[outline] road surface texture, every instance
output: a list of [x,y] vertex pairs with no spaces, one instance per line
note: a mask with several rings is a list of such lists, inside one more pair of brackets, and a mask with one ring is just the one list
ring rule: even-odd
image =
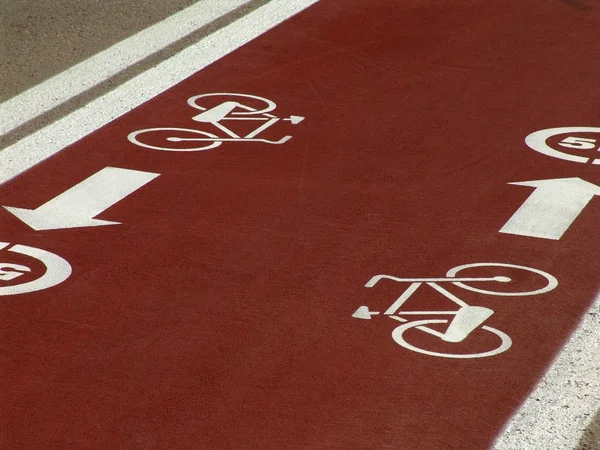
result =
[[2,413],[0,447],[8,449],[214,449],[537,449],[600,450],[600,272],[597,224],[600,219],[600,121],[597,47],[600,13],[596,5],[576,0],[541,0],[509,5],[473,0],[321,0],[222,0],[151,2],[38,2],[1,0],[0,5],[0,194],[0,285]]

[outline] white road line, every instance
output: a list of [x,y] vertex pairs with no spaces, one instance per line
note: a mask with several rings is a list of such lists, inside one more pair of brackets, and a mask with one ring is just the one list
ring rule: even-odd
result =
[[593,418],[600,403],[600,293],[579,325],[548,371],[538,384],[529,397],[507,424],[494,445],[493,450],[536,450],[550,447],[554,450],[572,450],[576,448],[585,428]]
[[0,104],[0,135],[3,135],[117,74],[128,67],[161,50],[233,10],[249,2],[251,0],[203,0],[173,15],[161,22],[139,32],[38,85]]
[[124,114],[209,65],[318,1],[319,0],[274,0],[219,30],[177,54],[63,118],[28,136],[0,152],[0,185],[13,178],[92,132]]

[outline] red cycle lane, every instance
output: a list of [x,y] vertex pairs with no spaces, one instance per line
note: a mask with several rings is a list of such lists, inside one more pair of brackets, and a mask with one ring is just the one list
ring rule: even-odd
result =
[[[600,71],[584,41],[597,31],[598,14],[559,3],[535,2],[510,9],[478,1],[412,2],[322,2],[2,186],[2,206],[35,210],[46,204],[50,230],[35,231],[7,210],[0,214],[2,241],[48,251],[68,261],[73,273],[49,289],[2,297],[6,448],[434,448],[485,449],[552,361],[596,293],[599,280],[594,258],[600,249],[594,238],[600,207],[592,198],[557,240],[498,232],[536,189],[507,183],[576,177],[600,185],[598,168],[533,152],[523,140],[536,130],[567,126],[594,126],[594,109],[588,98]],[[10,263],[32,268],[4,284],[17,285],[45,270],[15,250]],[[85,210],[83,222],[66,224],[57,219]],[[169,152],[150,147],[182,149],[213,144],[213,149]],[[91,217],[120,224],[92,226]],[[389,275],[369,287],[364,286],[377,274]],[[176,128],[167,132],[130,133],[157,128]],[[236,93],[245,95],[206,96],[212,93]],[[578,138],[594,141],[594,132]]]

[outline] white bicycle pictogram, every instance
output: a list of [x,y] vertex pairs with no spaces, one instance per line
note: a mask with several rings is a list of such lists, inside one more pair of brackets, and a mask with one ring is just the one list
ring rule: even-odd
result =
[[[225,142],[257,142],[269,144],[280,145],[291,139],[292,135],[286,135],[277,140],[266,139],[258,136],[281,120],[286,121],[294,125],[303,121],[305,117],[292,115],[283,119],[270,113],[276,109],[276,104],[271,100],[250,94],[230,93],[208,93],[194,96],[188,99],[187,104],[201,112],[192,118],[196,122],[215,128],[218,134],[202,130],[166,127],[144,129],[132,132],[128,136],[129,141],[139,146],[155,150],[184,152],[209,150],[220,146]],[[243,136],[223,123],[229,121],[233,122],[246,121],[258,124],[255,128]]]
[[[529,296],[547,293],[558,286],[558,280],[550,274],[537,269],[519,265],[503,263],[472,263],[455,267],[447,271],[446,276],[437,278],[400,278],[389,275],[376,275],[369,280],[365,286],[372,289],[382,278],[401,283],[410,283],[406,289],[382,314],[403,324],[393,329],[392,338],[397,344],[409,350],[428,355],[447,358],[477,358],[493,356],[507,351],[512,345],[512,339],[504,332],[482,324],[495,313],[492,309],[480,306],[471,306],[445,288],[441,284],[448,283],[465,290],[492,296]],[[499,344],[490,350],[476,353],[444,353],[429,350],[410,343],[405,336],[406,332],[413,328],[434,336],[448,343],[460,343],[477,330],[495,335],[499,340]],[[514,290],[513,278],[497,275],[486,277],[477,277],[459,276],[462,271],[473,268],[506,268],[535,275],[535,282],[540,284],[533,289],[528,285],[527,289],[521,291],[483,288],[470,285],[484,282],[504,284],[510,283]],[[404,304],[424,283],[457,305],[458,310],[440,311],[400,310]],[[381,312],[370,311],[367,306],[360,306],[352,316],[361,319],[370,319]],[[454,317],[451,319],[435,319],[431,318],[412,320],[415,316],[433,316],[449,315]],[[444,333],[428,326],[435,324],[449,324]]]

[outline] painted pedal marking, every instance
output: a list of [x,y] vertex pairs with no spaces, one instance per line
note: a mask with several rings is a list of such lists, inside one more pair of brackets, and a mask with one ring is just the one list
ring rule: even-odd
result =
[[[473,263],[455,267],[447,271],[446,277],[403,278],[382,274],[373,276],[364,286],[372,289],[379,281],[387,280],[409,285],[382,315],[402,323],[392,331],[392,339],[402,347],[415,352],[437,357],[461,359],[468,359],[494,356],[509,350],[512,344],[511,338],[504,332],[483,324],[495,313],[491,308],[470,305],[441,285],[449,284],[465,290],[488,295],[513,297],[543,294],[552,290],[558,286],[558,282],[554,276],[535,268],[507,263]],[[486,351],[454,353],[430,350],[411,343],[414,335],[407,331],[413,329],[432,335],[444,342],[452,344],[462,344],[471,334],[484,332],[494,334],[498,343],[496,347]],[[428,286],[456,305],[459,309],[447,310],[405,310],[402,306],[424,285]],[[536,279],[536,286],[533,290],[530,285],[520,291],[513,288],[503,289],[499,284],[516,283],[509,277],[492,273],[486,277],[463,277],[457,276],[462,270],[483,267],[497,273],[502,268],[516,270]],[[377,311],[371,311],[368,306],[362,305],[352,314],[353,318],[368,320],[381,313]],[[482,282],[487,282],[489,287],[491,282],[499,283],[497,289],[483,288],[476,285]],[[449,319],[428,318],[420,320],[412,320],[419,316],[449,316]],[[442,332],[430,325],[446,324],[446,330]]]
[[94,219],[98,215],[140,188],[161,174],[111,167],[106,167],[95,174],[39,207],[33,210],[6,206],[3,207],[35,230],[47,230],[99,226],[119,224],[121,222],[116,222]]
[[555,179],[508,183],[513,185],[535,187],[534,191],[499,231],[502,233],[548,239],[559,240],[595,195],[600,195],[600,187],[579,178],[563,178]]
[[[274,140],[258,136],[281,120],[293,125],[298,124],[304,120],[303,116],[292,115],[282,119],[272,114],[276,107],[275,103],[268,99],[250,94],[230,93],[208,93],[194,96],[188,99],[188,105],[201,112],[190,119],[202,125],[202,130],[195,129],[164,127],[149,128],[135,131],[128,135],[128,139],[131,143],[146,148],[165,151],[182,152],[209,150],[218,147],[226,142],[251,142],[278,145],[284,144],[291,139],[292,135],[286,135]],[[232,126],[241,121],[247,121],[255,126],[253,130],[243,135]]]
[[72,271],[70,264],[63,258],[50,252],[41,249],[18,244],[12,245],[6,242],[0,242],[0,250],[4,250],[10,253],[0,252],[1,258],[11,259],[11,253],[24,255],[39,261],[45,266],[45,272],[41,277],[21,284],[6,284],[6,282],[17,280],[25,274],[31,272],[31,268],[20,264],[0,262],[0,296],[4,296],[28,293],[50,288],[59,284],[66,280],[71,275]]

